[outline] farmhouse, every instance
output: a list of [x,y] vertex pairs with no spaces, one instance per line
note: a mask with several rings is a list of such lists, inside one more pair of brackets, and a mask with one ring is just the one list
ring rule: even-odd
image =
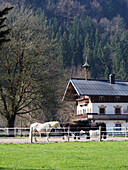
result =
[[128,82],[125,82],[115,81],[115,76],[116,75],[112,74],[109,76],[109,80],[96,80],[84,78],[73,78],[69,80],[67,87],[64,94],[63,99],[65,101],[75,101],[76,103],[76,114],[73,118],[72,116],[72,121],[83,120],[99,121],[103,121],[105,122],[107,126],[107,130],[111,130],[115,126],[115,130],[122,131],[124,127],[128,127]]

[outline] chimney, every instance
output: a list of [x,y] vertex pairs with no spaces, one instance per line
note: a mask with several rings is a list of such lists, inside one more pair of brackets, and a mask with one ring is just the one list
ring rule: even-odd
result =
[[109,80],[110,84],[115,84],[115,74],[110,74],[109,76]]

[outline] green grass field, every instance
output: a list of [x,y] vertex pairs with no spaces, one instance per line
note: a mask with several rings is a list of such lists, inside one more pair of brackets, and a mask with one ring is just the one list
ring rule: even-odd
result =
[[116,170],[121,169],[128,169],[128,141],[103,141],[101,142],[90,141],[86,142],[75,142],[53,143],[31,144],[1,144],[0,147],[0,169],[6,169],[10,170],[12,169],[25,170],[29,169],[34,170],[38,169],[53,170],[88,170],[100,170],[107,169],[111,170],[112,169]]

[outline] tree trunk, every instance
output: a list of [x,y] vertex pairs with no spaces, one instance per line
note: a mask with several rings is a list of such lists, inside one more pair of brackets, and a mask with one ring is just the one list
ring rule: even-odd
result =
[[9,137],[14,137],[14,125],[16,116],[15,115],[11,115],[7,121],[7,127],[9,128],[8,133]]

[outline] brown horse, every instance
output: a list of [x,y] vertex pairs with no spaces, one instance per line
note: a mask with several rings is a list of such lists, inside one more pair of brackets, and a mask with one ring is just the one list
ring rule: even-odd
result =
[[87,139],[90,139],[90,135],[89,131],[92,130],[98,130],[101,125],[101,138],[107,139],[106,138],[106,134],[107,136],[106,129],[106,124],[103,122],[92,122],[88,120],[79,120],[79,121],[72,123],[67,123],[63,125],[63,127],[65,130],[65,132],[66,136],[68,132],[68,128],[70,132],[70,135],[74,135],[74,138],[75,140],[77,135],[79,140],[80,138],[80,132],[83,131],[84,131],[87,136]]

